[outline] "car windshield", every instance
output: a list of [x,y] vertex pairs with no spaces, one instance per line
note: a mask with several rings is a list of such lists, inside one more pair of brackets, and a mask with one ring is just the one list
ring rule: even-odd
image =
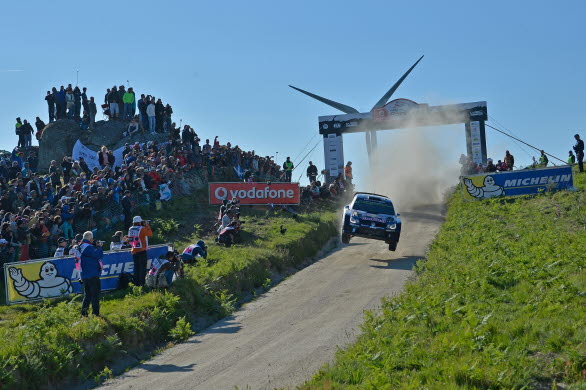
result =
[[377,201],[372,201],[364,199],[357,199],[354,203],[353,210],[357,211],[361,211],[374,214],[379,214],[394,215],[395,213],[393,205],[389,202],[390,203],[384,203]]

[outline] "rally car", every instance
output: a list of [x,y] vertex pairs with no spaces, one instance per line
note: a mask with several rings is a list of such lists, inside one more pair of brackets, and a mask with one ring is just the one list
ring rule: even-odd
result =
[[388,197],[371,193],[357,192],[349,205],[345,206],[341,239],[343,244],[348,244],[351,238],[355,236],[385,241],[389,246],[389,250],[395,251],[399,241],[402,223],[399,217],[400,214],[396,214],[392,201]]

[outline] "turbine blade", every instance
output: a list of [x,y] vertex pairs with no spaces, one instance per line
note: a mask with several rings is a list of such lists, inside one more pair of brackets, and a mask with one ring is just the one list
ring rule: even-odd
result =
[[290,85],[288,86],[294,89],[315,99],[324,103],[345,113],[359,113],[359,111],[354,108],[328,99],[320,96]]
[[373,109],[375,108],[379,108],[385,105],[396,90],[410,73],[416,66],[421,60],[424,56],[422,55],[418,61],[414,64],[411,67],[383,96],[374,106]]

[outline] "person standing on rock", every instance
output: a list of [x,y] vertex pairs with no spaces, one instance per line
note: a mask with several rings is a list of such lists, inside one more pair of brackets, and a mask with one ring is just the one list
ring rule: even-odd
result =
[[83,87],[83,91],[81,95],[83,111],[84,114],[89,114],[89,101],[87,95],[87,87]]
[[73,119],[74,115],[75,103],[75,99],[73,91],[70,89],[68,89],[65,94],[66,102],[67,118],[69,119]]
[[110,115],[110,119],[114,119],[118,118],[119,114],[118,98],[118,94],[117,87],[115,86],[114,85],[107,97],[108,105],[109,103]]
[[97,112],[97,107],[93,96],[91,96],[88,105],[88,110],[90,122],[90,128],[93,129],[95,124],[95,119]]
[[79,118],[81,113],[81,97],[82,95],[80,89],[76,86],[73,91],[74,99],[74,116],[75,118]]
[[22,125],[21,118],[17,116],[16,120],[15,129],[15,134],[19,137],[17,147],[24,147],[25,143],[24,135],[22,129],[23,123]]
[[51,91],[47,91],[47,94],[45,98],[46,101],[48,106],[49,119],[49,123],[52,123],[55,119],[55,99]]
[[57,112],[56,119],[64,119],[66,116],[66,93],[64,87],[65,86],[61,86],[59,91],[57,92],[55,88],[53,92],[55,99]]
[[123,103],[124,105],[123,110],[123,114],[122,118],[125,120],[130,120],[132,117],[132,108],[134,101],[134,95],[132,92],[132,88],[130,88],[125,92],[123,96]]
[[137,105],[138,110],[139,114],[139,123],[143,130],[147,128],[148,124],[148,117],[146,111],[149,103],[146,98],[144,94],[141,94],[141,98],[138,100]]
[[148,118],[149,126],[149,130],[151,134],[156,134],[156,119],[155,102],[154,98],[153,98],[147,107],[146,111]]
[[32,135],[34,132],[34,130],[31,125],[27,120],[24,120],[23,125],[21,128],[21,132],[23,133],[24,139],[24,147],[28,149],[32,147]]
[[35,126],[37,130],[36,137],[37,140],[40,141],[42,137],[43,130],[45,126],[45,123],[39,118],[41,117],[36,117],[36,119]]

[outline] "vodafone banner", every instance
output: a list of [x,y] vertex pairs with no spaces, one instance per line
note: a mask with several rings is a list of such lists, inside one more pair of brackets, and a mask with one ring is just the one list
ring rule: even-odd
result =
[[293,204],[299,204],[300,200],[300,189],[298,183],[274,183],[270,184],[262,183],[232,182],[226,183],[209,183],[209,190],[210,204],[221,204],[222,200],[236,198],[244,205]]

